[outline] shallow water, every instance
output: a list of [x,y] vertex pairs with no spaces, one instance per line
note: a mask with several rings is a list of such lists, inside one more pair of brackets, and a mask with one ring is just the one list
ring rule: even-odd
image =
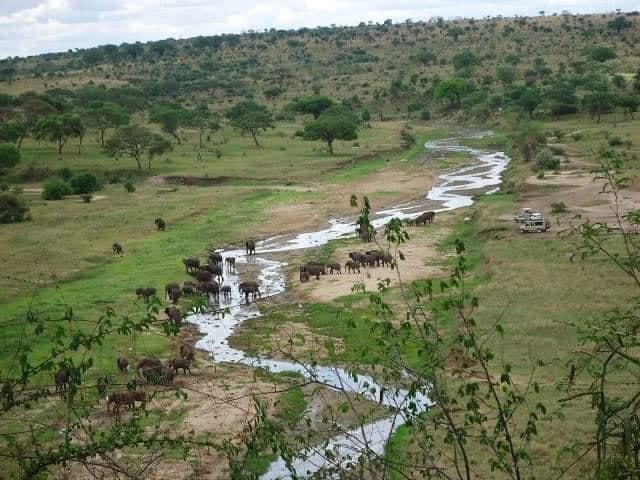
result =
[[[268,369],[273,372],[295,372],[333,388],[359,394],[364,398],[374,401],[380,400],[381,385],[368,375],[353,375],[341,368],[324,366],[313,366],[262,357],[253,357],[229,346],[229,339],[237,327],[245,320],[261,316],[256,304],[245,305],[237,288],[240,279],[236,273],[227,273],[224,283],[232,285],[233,297],[227,302],[222,301],[220,307],[229,307],[229,312],[222,317],[210,314],[191,315],[189,321],[197,324],[204,335],[197,343],[197,347],[208,351],[217,362],[234,362]],[[378,229],[395,217],[402,219],[411,218],[429,210],[441,212],[469,206],[473,203],[471,192],[483,191],[488,194],[498,190],[502,173],[510,160],[503,152],[491,152],[464,147],[454,138],[426,143],[427,150],[447,152],[469,152],[475,160],[474,164],[439,176],[439,182],[426,193],[425,197],[377,212],[371,216],[371,223]],[[263,298],[277,295],[285,290],[285,263],[270,259],[267,254],[322,246],[330,241],[355,235],[355,218],[330,220],[328,227],[319,231],[301,233],[296,235],[272,237],[257,244],[256,256],[247,258],[244,249],[221,251],[224,257],[235,257],[239,268],[248,263],[260,266],[259,280]],[[383,453],[386,441],[394,430],[405,422],[401,415],[382,419],[332,439],[327,447],[335,456],[330,466],[345,466],[354,459],[365,444],[371,450],[379,454]],[[309,476],[328,465],[323,451],[310,450],[303,452],[293,463],[299,477]],[[384,389],[381,403],[397,412],[406,404],[408,392],[401,389]],[[262,479],[292,478],[283,461],[279,459],[272,464]],[[430,402],[426,395],[419,394],[411,398],[421,411],[429,407]]]

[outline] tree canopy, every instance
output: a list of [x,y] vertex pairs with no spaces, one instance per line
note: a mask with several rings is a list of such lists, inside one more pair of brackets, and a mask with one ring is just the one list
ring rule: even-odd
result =
[[312,114],[315,120],[327,109],[333,106],[336,103],[328,97],[324,96],[307,96],[296,100],[291,105],[291,109],[294,111],[305,114]]
[[330,154],[333,155],[333,142],[336,140],[356,140],[359,121],[358,117],[351,112],[342,107],[334,106],[326,110],[315,120],[305,125],[304,132],[304,138],[307,140],[322,140],[326,142],[328,146]]
[[459,106],[461,99],[469,90],[469,85],[463,78],[452,78],[451,79],[445,80],[438,83],[434,90],[433,97],[435,101],[448,101],[451,106]]
[[73,137],[77,137],[81,138],[84,134],[85,128],[81,120],[77,115],[69,114],[61,114],[57,115],[53,114],[45,117],[38,121],[35,130],[37,139],[50,141],[58,143],[58,154],[62,154],[63,149],[68,140]]
[[105,151],[109,154],[115,157],[126,156],[133,158],[138,166],[138,170],[142,170],[141,158],[146,153],[149,159],[148,168],[151,169],[151,159],[155,156],[161,155],[172,150],[172,145],[167,139],[155,133],[151,132],[148,128],[138,125],[129,125],[116,130],[112,137],[108,139],[105,145]]
[[161,105],[152,110],[149,117],[150,121],[159,125],[162,130],[173,137],[179,146],[181,144],[181,140],[178,134],[178,129],[184,126],[188,123],[189,116],[189,112],[182,108],[177,106],[167,105]]
[[128,124],[130,120],[130,116],[128,112],[121,107],[111,102],[106,102],[94,101],[89,104],[83,115],[88,126],[97,129],[100,133],[101,146],[104,146],[104,137],[105,131],[109,128],[116,128]]

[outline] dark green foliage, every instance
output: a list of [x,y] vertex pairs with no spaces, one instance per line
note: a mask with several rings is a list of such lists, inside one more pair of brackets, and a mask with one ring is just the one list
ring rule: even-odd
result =
[[438,61],[436,54],[429,50],[422,47],[413,57],[416,62],[425,65],[436,65]]
[[159,125],[164,132],[172,136],[176,141],[179,146],[181,144],[181,140],[178,134],[178,129],[187,124],[190,114],[181,107],[169,105],[163,105],[155,108],[150,112],[149,118],[151,122]]
[[617,55],[614,49],[609,47],[601,46],[597,46],[595,47],[589,48],[586,52],[587,55],[591,60],[599,62],[604,62],[608,60],[615,59]]
[[435,87],[433,95],[434,100],[438,102],[448,101],[451,106],[459,106],[462,98],[469,90],[469,85],[463,78],[452,78],[447,80],[442,81]]
[[634,114],[638,109],[640,105],[640,97],[635,95],[629,94],[621,94],[616,97],[616,104],[624,110],[625,114],[630,115],[631,119],[634,119]]
[[514,67],[510,65],[499,65],[496,70],[496,78],[506,86],[510,85],[515,81],[516,71]]
[[528,114],[530,118],[533,118],[533,114],[535,110],[542,102],[542,97],[539,92],[535,89],[531,88],[527,88],[519,97],[517,101],[518,106]]
[[615,106],[616,102],[616,97],[608,91],[604,90],[597,90],[587,94],[582,98],[582,103],[586,111],[590,114],[591,118],[596,120],[599,123],[603,114],[611,112]]
[[28,132],[28,128],[26,123],[19,121],[16,120],[0,124],[0,142],[11,143],[17,143],[19,149],[23,140],[26,136]]
[[542,148],[536,155],[535,159],[537,167],[541,169],[550,170],[557,170],[560,165],[559,159],[554,156],[551,150],[547,148]]
[[334,105],[334,101],[325,96],[308,96],[295,100],[290,107],[293,111],[304,114],[309,114],[313,115],[314,119],[317,119],[323,111]]
[[64,167],[59,170],[58,171],[57,173],[60,178],[66,182],[70,181],[71,179],[74,175],[71,169],[67,167]]
[[461,52],[456,54],[452,58],[452,62],[454,67],[457,71],[464,70],[468,70],[474,67],[479,61],[477,57],[474,53],[469,50],[465,50]]
[[633,23],[625,18],[624,16],[619,16],[612,20],[607,23],[608,28],[614,30],[618,34],[620,34],[622,30],[627,29],[632,27]]
[[0,144],[0,168],[11,168],[18,164],[20,160],[20,152],[16,146],[5,144]]
[[45,183],[43,187],[42,198],[46,200],[62,200],[65,196],[70,195],[72,191],[69,185],[65,182],[61,180],[57,179],[51,179]]
[[333,142],[336,140],[353,140],[357,139],[357,130],[360,122],[356,116],[351,112],[339,106],[335,106],[326,110],[315,120],[305,125],[304,134],[304,138],[308,140],[322,140],[326,142],[328,146],[330,154],[333,154]]
[[92,193],[100,189],[97,179],[94,175],[87,173],[86,174],[82,174],[72,178],[69,183],[72,190],[74,194],[87,194]]
[[0,193],[0,223],[3,224],[21,222],[30,219],[29,213],[29,209],[25,202],[15,194],[4,192]]
[[126,181],[123,186],[127,192],[128,193],[132,193],[136,191],[135,185],[130,181]]

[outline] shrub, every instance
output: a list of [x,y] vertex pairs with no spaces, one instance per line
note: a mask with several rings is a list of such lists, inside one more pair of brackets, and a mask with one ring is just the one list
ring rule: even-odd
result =
[[623,139],[617,136],[613,136],[608,139],[608,144],[613,147],[616,146],[621,146],[623,143]]
[[0,193],[0,223],[6,224],[7,223],[13,223],[30,220],[29,209],[25,202],[22,199],[11,193]]
[[20,160],[20,152],[15,146],[6,144],[0,144],[0,168],[11,168],[18,164]]
[[74,175],[70,168],[65,167],[60,169],[57,173],[60,178],[61,178],[66,182],[68,182],[73,176]]
[[90,203],[92,199],[92,195],[91,193],[81,194],[81,199],[82,199],[84,203]]
[[0,183],[0,192],[5,192],[9,190],[9,184],[5,183]]
[[294,132],[294,137],[300,137],[300,138],[304,137],[304,131],[299,129],[300,130],[296,130],[295,134]]
[[554,214],[566,213],[568,211],[567,207],[564,202],[561,202],[557,203],[551,203],[551,212]]
[[124,187],[125,189],[128,193],[132,193],[136,191],[136,189],[134,185],[131,181],[127,181],[124,183]]
[[537,167],[543,169],[551,170],[555,170],[559,168],[560,164],[559,159],[555,158],[552,152],[548,148],[540,149],[535,158]]
[[44,184],[42,195],[43,199],[48,200],[61,200],[67,195],[72,193],[71,189],[67,183],[61,180],[57,179],[51,179]]
[[99,185],[97,179],[94,175],[86,173],[87,174],[82,174],[71,179],[70,184],[74,194],[88,194],[99,190]]
[[424,121],[427,121],[431,120],[432,116],[431,111],[428,109],[423,109],[420,114],[420,119]]
[[579,141],[583,139],[584,137],[582,133],[578,132],[571,134],[571,138],[575,141]]

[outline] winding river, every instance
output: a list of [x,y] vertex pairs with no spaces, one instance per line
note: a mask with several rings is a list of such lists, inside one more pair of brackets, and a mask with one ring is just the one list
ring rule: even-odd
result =
[[[354,375],[339,367],[306,365],[263,357],[253,357],[228,345],[236,328],[246,320],[260,316],[260,311],[255,304],[243,305],[237,288],[233,288],[230,311],[222,318],[216,315],[200,314],[192,315],[189,321],[198,325],[203,335],[196,347],[209,351],[216,362],[234,362],[267,369],[273,372],[295,372],[330,387],[358,394],[363,398],[378,401],[391,409],[400,410],[409,401],[414,402],[418,411],[423,411],[431,405],[427,396],[419,393],[408,399],[408,392],[401,389],[384,388],[368,375]],[[457,137],[426,143],[425,149],[436,152],[467,152],[475,159],[471,165],[440,175],[438,183],[428,191],[425,197],[377,212],[371,217],[373,226],[379,229],[393,218],[410,218],[429,210],[440,212],[466,207],[472,204],[474,195],[493,193],[499,189],[502,173],[510,160],[503,152],[491,152],[462,146]],[[330,241],[355,235],[355,219],[335,219],[329,221],[328,227],[322,230],[289,236],[277,236],[258,243],[255,256],[247,259],[244,249],[221,251],[222,255],[235,257],[240,268],[249,262],[259,268],[259,281],[263,295],[274,296],[285,291],[286,263],[270,258],[270,254],[321,246]],[[400,415],[381,419],[334,438],[327,445],[302,452],[293,463],[297,476],[306,477],[326,467],[346,466],[356,458],[364,446],[378,454],[383,453],[387,439],[405,420]],[[292,478],[283,460],[279,459],[272,463],[262,479]],[[240,280],[236,274],[228,274],[224,282],[235,286]],[[326,459],[325,450],[332,451],[331,462]]]

